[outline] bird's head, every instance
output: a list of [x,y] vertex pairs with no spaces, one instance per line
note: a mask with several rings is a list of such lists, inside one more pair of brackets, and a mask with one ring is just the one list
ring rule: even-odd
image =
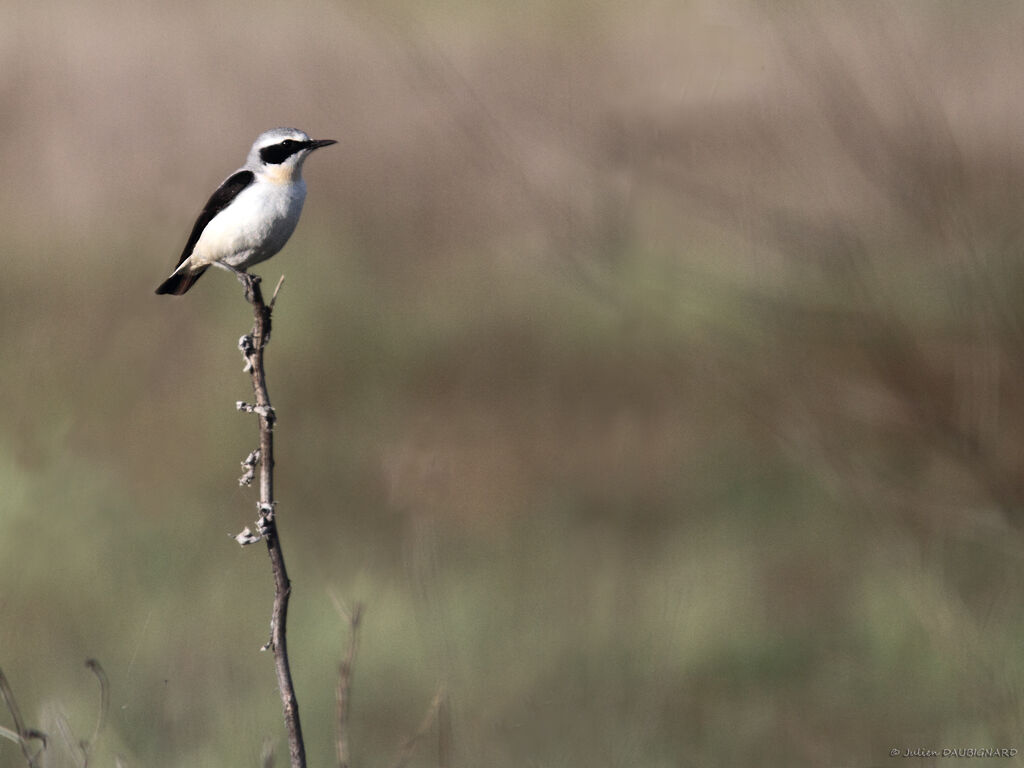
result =
[[272,181],[283,183],[294,181],[300,178],[303,163],[310,153],[318,148],[336,143],[336,140],[314,140],[302,131],[291,128],[275,128],[261,134],[254,143],[248,157],[246,167]]

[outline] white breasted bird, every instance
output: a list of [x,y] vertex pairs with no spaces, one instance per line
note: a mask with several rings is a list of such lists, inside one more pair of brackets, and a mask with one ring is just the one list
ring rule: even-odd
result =
[[197,219],[174,272],[156,290],[157,294],[184,294],[210,265],[216,265],[240,275],[248,268],[273,256],[281,250],[296,228],[306,195],[306,185],[301,174],[304,161],[314,149],[334,144],[336,140],[313,140],[302,131],[290,128],[277,128],[261,133],[251,148],[245,166],[228,177],[212,195]]

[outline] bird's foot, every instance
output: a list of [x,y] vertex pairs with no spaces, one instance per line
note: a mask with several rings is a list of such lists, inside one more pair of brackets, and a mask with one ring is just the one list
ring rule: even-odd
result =
[[246,301],[251,304],[262,303],[262,296],[260,290],[261,277],[257,275],[238,270],[233,270],[243,286]]

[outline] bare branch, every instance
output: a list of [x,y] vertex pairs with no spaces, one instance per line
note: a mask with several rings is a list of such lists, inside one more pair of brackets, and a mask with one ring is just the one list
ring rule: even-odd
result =
[[275,591],[270,626],[270,639],[263,649],[273,651],[278,685],[288,737],[291,768],[305,768],[306,759],[297,700],[291,675],[286,642],[287,611],[291,588],[275,521],[273,430],[276,418],[268,393],[264,367],[264,349],[270,338],[273,300],[269,306],[264,303],[258,276],[243,273],[239,276],[245,287],[246,298],[254,308],[254,324],[252,332],[240,338],[239,347],[245,360],[245,371],[251,374],[255,404],[237,403],[238,410],[258,415],[259,431],[258,459],[252,455],[242,464],[245,468],[251,460],[254,475],[257,459],[259,466],[260,496],[258,504],[257,535],[247,528],[235,538],[242,546],[262,539],[266,541],[274,579]]

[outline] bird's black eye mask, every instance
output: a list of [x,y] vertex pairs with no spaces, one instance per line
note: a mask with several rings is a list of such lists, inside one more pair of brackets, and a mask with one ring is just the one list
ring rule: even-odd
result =
[[301,151],[307,147],[308,142],[296,141],[291,139],[287,139],[279,143],[261,148],[259,154],[262,161],[267,164],[280,164],[296,153]]

